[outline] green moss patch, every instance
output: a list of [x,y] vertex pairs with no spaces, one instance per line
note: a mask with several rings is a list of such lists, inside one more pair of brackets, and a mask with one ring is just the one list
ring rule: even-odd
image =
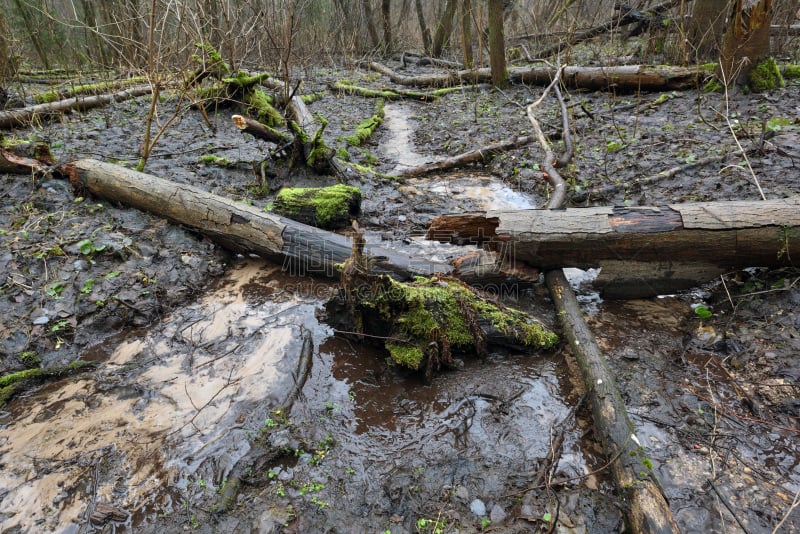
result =
[[78,360],[67,365],[50,368],[33,368],[15,372],[0,376],[0,406],[4,405],[14,394],[22,390],[28,382],[35,380],[41,380],[51,378],[55,378],[93,366],[93,362]]
[[359,216],[362,194],[358,188],[341,184],[332,186],[320,188],[285,188],[279,191],[273,205],[273,211],[285,216],[304,223],[327,229],[341,228],[350,224],[350,219]]
[[474,289],[455,279],[440,277],[420,277],[409,283],[397,281],[387,276],[363,274],[363,265],[354,269],[350,259],[343,269],[342,282],[343,288],[339,298],[340,309],[333,300],[328,307],[329,316],[339,313],[350,313],[353,327],[375,339],[385,339],[384,345],[393,363],[414,370],[424,370],[427,376],[442,366],[453,365],[453,352],[486,355],[488,343],[528,349],[549,349],[557,343],[557,336],[540,323],[521,311],[485,299]]
[[786,86],[780,69],[773,58],[769,57],[754,67],[748,74],[749,88],[755,92],[761,92],[775,89]]

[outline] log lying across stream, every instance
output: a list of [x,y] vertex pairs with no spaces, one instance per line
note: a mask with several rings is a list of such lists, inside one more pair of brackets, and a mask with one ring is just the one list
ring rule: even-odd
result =
[[792,258],[800,257],[800,197],[764,201],[731,201],[678,204],[659,207],[605,207],[544,210],[495,211],[479,214],[440,216],[432,222],[428,232],[428,239],[458,243],[478,243],[491,247],[503,247],[505,256],[545,271],[562,267],[603,268],[595,283],[609,298],[632,298],[671,293],[697,285],[735,269],[758,266],[772,267],[792,265]]
[[[228,250],[241,253],[252,253],[277,261],[294,272],[329,277],[338,276],[338,268],[351,254],[351,242],[347,237],[307,225],[210,193],[189,185],[181,184],[112,164],[90,159],[82,159],[63,166],[61,170],[70,177],[71,184],[79,190],[86,190],[95,195],[155,214],[196,229]],[[389,274],[401,281],[419,275],[450,274],[454,269],[449,264],[433,262],[367,243],[364,250],[372,259],[373,271],[377,274]]]

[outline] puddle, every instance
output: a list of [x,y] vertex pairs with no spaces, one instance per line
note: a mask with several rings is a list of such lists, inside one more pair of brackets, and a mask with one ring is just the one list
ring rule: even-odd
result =
[[268,413],[284,402],[293,389],[293,374],[305,331],[310,333],[317,343],[328,334],[313,318],[320,297],[304,297],[321,289],[282,274],[277,266],[259,260],[243,262],[201,300],[173,313],[147,332],[136,332],[109,351],[108,358],[94,375],[86,374],[49,384],[27,397],[14,398],[2,423],[0,486],[6,489],[0,502],[0,530],[71,530],[86,522],[95,503],[107,503],[138,512],[140,520],[150,510],[169,511],[173,504],[171,495],[202,479],[212,489],[226,479],[235,463],[250,450],[250,434],[257,431]]
[[[476,211],[524,209],[533,209],[539,207],[531,197],[495,177],[464,174],[453,177],[425,179],[415,179],[407,181],[409,185],[436,196],[447,198],[452,204],[453,210]],[[387,104],[384,108],[384,121],[381,125],[385,132],[385,140],[379,150],[384,160],[393,161],[396,166],[390,173],[398,174],[409,168],[428,163],[436,159],[416,152],[412,137],[415,128],[411,121],[411,106],[399,104]]]
[[468,211],[535,209],[539,207],[530,196],[520,191],[516,190],[506,183],[494,177],[488,176],[458,175],[453,177],[439,178],[429,180],[421,179],[410,180],[409,183],[420,189],[436,195],[448,198],[458,208]]

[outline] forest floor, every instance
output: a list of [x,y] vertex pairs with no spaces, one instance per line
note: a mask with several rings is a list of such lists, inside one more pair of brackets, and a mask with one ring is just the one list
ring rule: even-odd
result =
[[[566,344],[544,355],[495,350],[485,359],[464,357],[463,365],[428,382],[387,364],[383,350],[335,335],[320,310],[337,285],[329,280],[298,276],[267,260],[231,255],[191,230],[134,209],[74,193],[64,179],[0,174],[0,373],[89,361],[91,368],[33,386],[11,399],[0,411],[0,531],[207,532],[545,532],[553,520],[559,532],[620,532],[621,508],[591,430],[591,415],[585,407],[573,410],[584,389]],[[681,294],[631,301],[604,301],[580,273],[572,273],[590,324],[614,372],[641,441],[684,532],[770,532],[788,515],[781,531],[800,531],[800,511],[789,514],[800,490],[800,269],[754,269],[729,274]],[[754,200],[800,194],[800,85],[792,84],[765,94],[705,94],[698,90],[657,93],[570,92],[568,102],[577,145],[576,162],[564,171],[574,205],[652,205],[711,200]],[[324,94],[309,107],[329,120],[327,143],[347,148],[352,160],[386,174],[531,131],[524,109],[543,89],[519,84],[502,91],[468,87],[431,102],[407,100],[386,103],[384,122],[364,147],[349,147],[341,140],[375,111],[375,100],[328,91],[327,83],[341,79],[376,88],[392,85],[385,78],[357,70],[318,69],[307,76],[305,90]],[[370,241],[444,260],[464,252],[422,240],[427,224],[439,214],[544,206],[549,193],[539,170],[540,150],[532,145],[498,155],[485,165],[414,179],[353,182],[365,192],[360,221]],[[273,146],[236,131],[227,108],[210,113],[210,128],[198,111],[187,109],[166,129],[145,172],[266,208],[278,186],[296,181],[288,169],[264,186],[255,171]],[[149,96],[5,134],[48,141],[60,163],[86,156],[133,167],[138,160]],[[558,329],[545,287],[507,293],[506,300]],[[546,487],[529,487],[558,432],[565,437],[560,461]],[[298,359],[311,348],[311,371],[290,409],[276,412],[296,385]],[[559,120],[554,99],[539,108],[545,132],[555,132]],[[203,154],[225,157],[225,167],[201,162]],[[303,177],[302,184],[331,185],[336,179]],[[125,513],[109,524],[101,504]],[[663,179],[658,173],[678,166],[683,170]],[[160,104],[167,115],[175,99]]]

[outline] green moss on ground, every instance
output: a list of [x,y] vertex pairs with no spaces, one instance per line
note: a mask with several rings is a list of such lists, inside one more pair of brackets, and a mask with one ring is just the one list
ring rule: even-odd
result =
[[13,395],[21,390],[26,382],[33,380],[40,380],[59,377],[65,374],[82,370],[93,365],[95,363],[79,360],[67,365],[49,368],[33,368],[15,372],[0,376],[0,406],[4,405]]
[[724,89],[724,85],[715,77],[708,80],[703,87],[703,93],[722,92]]
[[227,158],[213,155],[203,155],[198,158],[199,162],[211,165],[214,165],[222,167],[229,167],[234,164],[229,160]]
[[333,186],[320,188],[283,188],[278,194],[273,205],[273,211],[293,219],[322,228],[340,228],[349,224],[350,218],[359,215],[362,195],[358,188],[342,184],[338,184]]
[[769,57],[754,67],[748,74],[749,88],[755,92],[761,92],[775,89],[786,86],[780,69],[773,58]]
[[784,66],[783,71],[783,75],[784,79],[795,79],[800,78],[800,65],[795,64],[792,64]]

